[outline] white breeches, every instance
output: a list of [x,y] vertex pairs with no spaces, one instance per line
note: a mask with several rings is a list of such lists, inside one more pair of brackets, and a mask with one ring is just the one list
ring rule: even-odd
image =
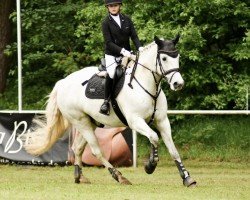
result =
[[109,75],[109,77],[113,79],[114,77],[115,72],[116,68],[118,65],[116,61],[118,61],[122,58],[120,57],[116,57],[109,55],[105,54],[105,59],[107,72]]

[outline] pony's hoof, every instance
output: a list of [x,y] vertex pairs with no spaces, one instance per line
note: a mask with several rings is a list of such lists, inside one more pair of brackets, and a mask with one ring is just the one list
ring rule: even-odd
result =
[[80,181],[79,183],[87,184],[91,184],[91,183],[88,178],[85,177],[81,175],[79,182]]
[[79,178],[75,178],[75,183],[78,184],[80,183],[80,179]]
[[132,183],[124,177],[123,176],[119,178],[119,183],[123,185],[132,185]]
[[158,163],[154,163],[148,162],[144,167],[144,169],[147,174],[151,174],[155,171],[157,164]]
[[197,182],[194,180],[189,176],[187,177],[183,180],[183,185],[187,187],[196,187]]

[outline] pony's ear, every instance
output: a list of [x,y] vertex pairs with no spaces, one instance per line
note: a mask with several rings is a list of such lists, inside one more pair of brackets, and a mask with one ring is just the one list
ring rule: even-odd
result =
[[171,41],[174,43],[175,46],[178,42],[180,37],[180,34],[176,34],[178,35],[175,37],[176,38]]
[[158,46],[162,46],[163,41],[161,40],[156,36],[154,36],[154,40],[155,42]]

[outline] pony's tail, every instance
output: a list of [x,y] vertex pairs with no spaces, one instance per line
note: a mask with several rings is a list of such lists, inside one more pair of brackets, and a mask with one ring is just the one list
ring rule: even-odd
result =
[[50,94],[47,102],[46,111],[46,119],[40,119],[38,118],[34,120],[35,128],[25,135],[26,137],[24,138],[25,142],[24,147],[28,153],[32,154],[33,155],[40,155],[44,153],[49,150],[64,133],[66,129],[67,129],[69,125],[68,122],[63,116],[57,105],[57,88],[58,84],[56,84],[54,88]]

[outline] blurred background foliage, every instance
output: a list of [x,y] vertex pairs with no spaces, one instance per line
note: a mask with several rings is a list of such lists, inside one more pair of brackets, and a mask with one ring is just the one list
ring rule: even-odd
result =
[[[144,45],[153,41],[155,35],[168,39],[172,39],[180,32],[181,37],[178,47],[181,57],[181,71],[186,84],[184,90],[177,92],[170,92],[167,84],[163,83],[163,88],[168,98],[170,109],[246,109],[246,95],[250,85],[250,70],[249,66],[250,48],[250,40],[249,21],[250,17],[249,6],[249,1],[243,0],[215,0],[205,1],[199,0],[181,1],[169,0],[165,1],[159,0],[150,1],[140,0],[124,0],[122,12],[130,16],[134,23],[140,39]],[[23,109],[30,109],[37,110],[44,109],[46,98],[56,82],[75,71],[91,65],[99,65],[100,59],[103,55],[103,41],[101,29],[101,23],[107,12],[102,0],[85,1],[81,0],[32,0],[21,0],[23,72]],[[17,109],[17,53],[16,40],[5,49],[5,54],[11,57],[11,69],[8,75],[7,91],[0,96],[0,109]],[[13,12],[10,17],[16,24],[16,12]],[[15,29],[13,35],[17,34]]]

